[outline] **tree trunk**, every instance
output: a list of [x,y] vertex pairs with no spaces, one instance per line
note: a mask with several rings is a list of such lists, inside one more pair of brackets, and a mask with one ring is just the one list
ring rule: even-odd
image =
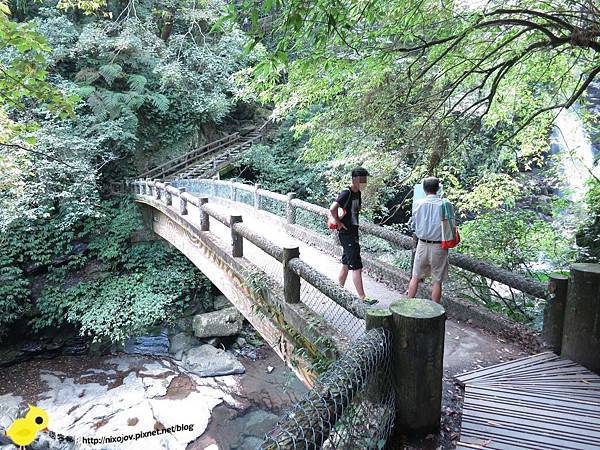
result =
[[396,430],[420,433],[425,433],[438,430],[440,425],[442,390],[443,356],[445,329],[445,312],[442,306],[429,300],[419,299],[395,301],[390,307],[393,317],[393,375],[397,393],[397,407]]

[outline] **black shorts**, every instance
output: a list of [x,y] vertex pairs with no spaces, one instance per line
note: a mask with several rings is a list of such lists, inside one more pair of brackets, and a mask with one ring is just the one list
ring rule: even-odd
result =
[[358,240],[358,236],[348,233],[339,233],[340,242],[343,248],[342,263],[343,265],[347,265],[350,270],[357,270],[363,268],[362,261],[360,255],[360,246]]

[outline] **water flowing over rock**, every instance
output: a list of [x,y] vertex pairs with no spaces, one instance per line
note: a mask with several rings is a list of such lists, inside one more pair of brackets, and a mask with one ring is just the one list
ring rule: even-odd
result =
[[169,351],[169,340],[167,330],[162,330],[161,332],[155,335],[150,335],[135,337],[128,340],[125,345],[124,350],[126,353],[133,354],[156,355],[166,355]]

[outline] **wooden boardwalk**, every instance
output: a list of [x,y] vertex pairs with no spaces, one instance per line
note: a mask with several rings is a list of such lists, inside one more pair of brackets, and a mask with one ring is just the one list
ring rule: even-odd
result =
[[600,450],[600,376],[571,361],[548,352],[462,374],[456,377],[465,390],[460,441],[456,448],[460,450],[481,449],[514,450],[519,449],[544,450]]

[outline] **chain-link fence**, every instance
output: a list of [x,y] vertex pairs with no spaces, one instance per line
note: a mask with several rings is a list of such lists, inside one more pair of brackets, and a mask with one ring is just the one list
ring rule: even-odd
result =
[[290,408],[267,435],[259,448],[264,450],[285,449],[382,449],[392,432],[395,416],[395,396],[391,380],[391,337],[388,331],[380,328],[367,331],[361,338],[353,342],[349,350],[338,360],[316,382],[305,398]]

